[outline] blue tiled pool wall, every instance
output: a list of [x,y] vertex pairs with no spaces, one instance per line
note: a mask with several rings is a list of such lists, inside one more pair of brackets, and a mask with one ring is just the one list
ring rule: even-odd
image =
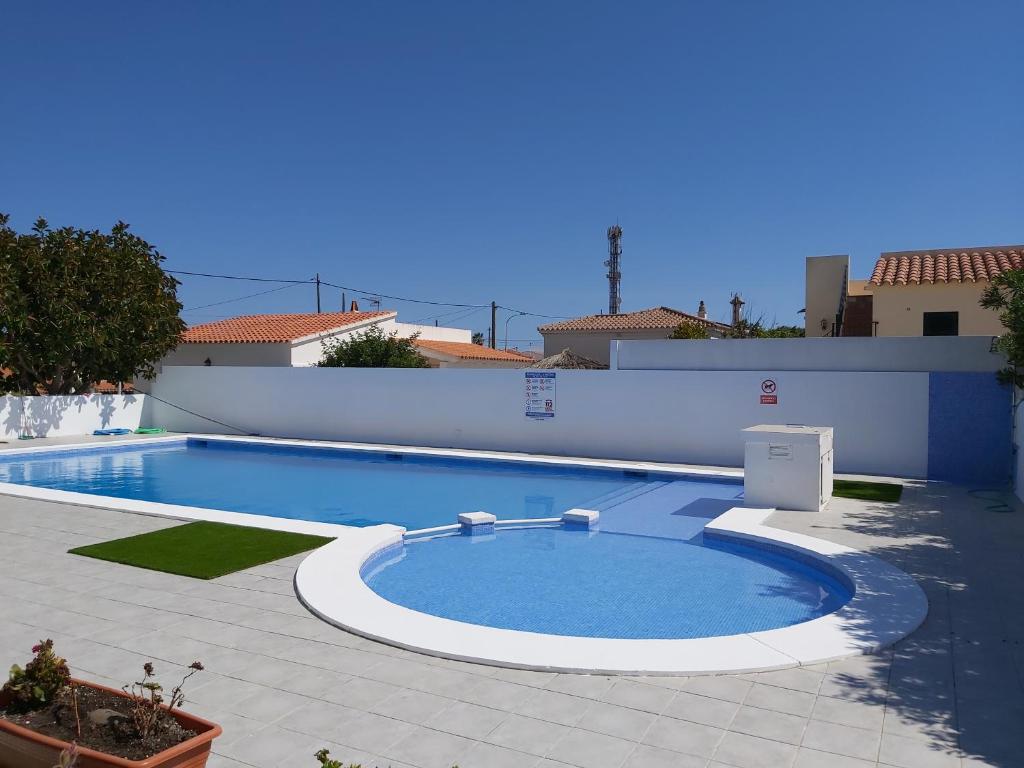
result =
[[702,535],[706,546],[721,546],[730,550],[751,549],[763,557],[774,556],[787,563],[798,563],[817,573],[829,578],[852,598],[856,589],[853,581],[846,572],[829,561],[826,557],[813,554],[791,546],[765,541],[751,541],[726,531],[706,530]]
[[964,484],[1007,485],[1012,473],[1012,392],[1010,387],[999,383],[993,372],[931,372],[929,376],[928,419],[928,479]]

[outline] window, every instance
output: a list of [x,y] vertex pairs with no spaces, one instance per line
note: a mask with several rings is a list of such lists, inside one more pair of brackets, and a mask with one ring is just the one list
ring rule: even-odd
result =
[[923,336],[958,336],[958,312],[923,312]]

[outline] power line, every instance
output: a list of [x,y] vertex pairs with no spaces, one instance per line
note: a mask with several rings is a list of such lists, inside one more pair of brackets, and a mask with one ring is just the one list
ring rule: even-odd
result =
[[[321,280],[320,284],[338,289],[368,296],[418,304],[447,307],[482,309],[490,308],[492,304],[472,304],[418,299],[365,290]],[[301,280],[287,279],[275,279],[259,277],[205,273],[181,270],[167,270],[168,274],[183,275],[210,278],[257,282],[285,283],[290,285],[303,284],[315,284],[317,279],[305,279]],[[539,313],[525,311],[498,304],[496,307],[524,315],[549,319],[569,319],[565,316],[555,316]]]
[[332,283],[325,281],[321,281],[321,285],[326,285],[334,288],[374,297],[427,305],[472,308],[485,308],[491,306],[488,304],[474,304],[434,301],[430,300],[423,300],[380,293]]
[[524,311],[502,305],[498,305],[498,308],[504,309],[508,311],[515,312],[524,315],[549,319],[559,320],[564,319],[571,319],[566,316],[556,316]]
[[184,312],[188,312],[240,301],[260,296],[295,287],[298,283],[291,283],[271,289],[234,298],[188,308],[181,310]]
[[165,270],[170,274],[175,274],[202,277],[257,282],[262,282],[285,283],[294,284],[307,283],[311,284],[315,282],[313,279],[297,280],[273,279],[256,277],[216,274],[195,272],[179,270]]

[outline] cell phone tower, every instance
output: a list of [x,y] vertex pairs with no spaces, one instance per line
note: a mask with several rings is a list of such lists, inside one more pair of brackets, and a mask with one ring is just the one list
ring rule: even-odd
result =
[[617,224],[608,228],[607,233],[609,244],[609,258],[603,264],[608,267],[607,277],[609,282],[609,314],[615,315],[619,313],[621,302],[620,287],[621,277],[620,264],[622,228]]

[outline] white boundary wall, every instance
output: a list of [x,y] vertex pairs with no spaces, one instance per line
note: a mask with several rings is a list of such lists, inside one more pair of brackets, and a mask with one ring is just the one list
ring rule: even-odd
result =
[[95,429],[118,428],[137,429],[141,424],[145,407],[145,397],[141,395],[92,395],[18,397],[14,396],[0,396],[0,439],[15,439],[26,433],[35,437],[53,437],[91,435]]
[[[154,396],[248,432],[272,436],[505,451],[732,466],[743,465],[742,428],[763,423],[798,423],[834,427],[836,471],[919,477],[927,475],[928,441],[928,373],[900,373],[747,371],[557,371],[556,417],[534,421],[524,415],[524,371],[512,370],[465,370],[167,367],[150,387]],[[146,422],[175,431],[225,433],[226,428],[151,399]],[[762,379],[775,379],[779,405],[760,405]]]
[[850,371],[891,371],[994,372],[1005,365],[1005,357],[990,351],[992,337],[877,337],[803,338],[785,339],[616,341],[611,344],[612,367],[621,370],[737,370]]

